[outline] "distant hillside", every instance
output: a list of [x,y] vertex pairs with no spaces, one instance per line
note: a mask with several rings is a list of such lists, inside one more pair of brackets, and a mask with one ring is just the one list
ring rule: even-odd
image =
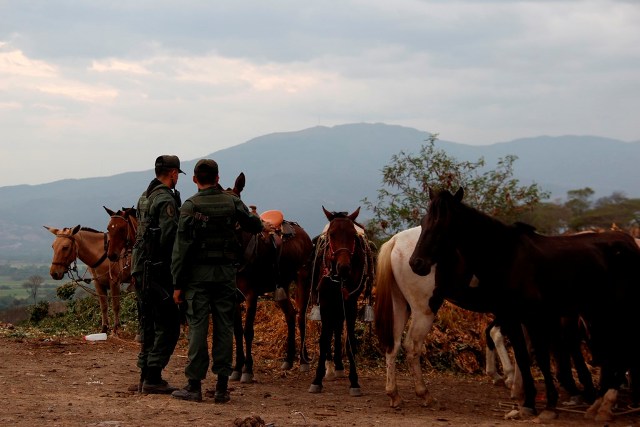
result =
[[[248,204],[256,204],[259,211],[282,209],[286,218],[299,222],[312,235],[319,233],[326,221],[321,206],[331,210],[354,211],[365,197],[375,200],[381,181],[381,169],[388,164],[392,155],[400,152],[417,153],[430,133],[405,127],[382,124],[350,124],[332,127],[316,127],[295,132],[277,133],[255,138],[243,144],[208,154],[203,146],[203,157],[215,158],[220,165],[221,182],[223,186],[232,186],[236,176],[243,171],[248,179],[242,199]],[[0,260],[22,260],[50,262],[52,235],[41,226],[45,225],[59,227],[81,225],[104,230],[108,221],[103,205],[113,209],[133,205],[154,174],[151,167],[147,171],[123,173],[109,177],[65,180],[39,185],[0,186]],[[640,144],[588,136],[541,137],[482,146],[472,146],[439,140],[437,145],[459,160],[476,160],[483,155],[492,169],[497,158],[510,154],[516,155],[515,172],[523,183],[537,182],[542,188],[553,192],[554,197],[565,197],[566,191],[588,186],[596,190],[598,198],[618,190],[630,197],[640,197],[640,170],[636,167],[640,156]],[[182,162],[187,175],[182,177],[178,187],[184,200],[196,191],[189,175],[198,159]],[[366,220],[371,214],[362,210],[360,220]]]

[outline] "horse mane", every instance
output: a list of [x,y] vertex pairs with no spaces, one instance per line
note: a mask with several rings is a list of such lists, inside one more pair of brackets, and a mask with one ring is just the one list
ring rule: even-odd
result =
[[80,228],[82,229],[80,230],[85,231],[96,233],[104,233],[101,231],[99,231],[89,227],[84,227],[84,226]]

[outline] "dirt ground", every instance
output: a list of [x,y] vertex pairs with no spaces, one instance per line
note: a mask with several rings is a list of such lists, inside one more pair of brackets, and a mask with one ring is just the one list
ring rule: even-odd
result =
[[[459,376],[434,372],[425,374],[430,389],[439,402],[439,408],[423,408],[413,392],[412,379],[404,368],[399,379],[399,388],[405,402],[400,410],[391,409],[384,391],[385,374],[383,369],[362,371],[360,382],[363,392],[362,397],[350,397],[348,379],[325,382],[322,394],[308,394],[312,373],[300,373],[297,369],[281,372],[279,359],[258,358],[255,382],[251,384],[231,383],[231,402],[223,405],[214,404],[212,398],[206,397],[202,403],[179,401],[165,395],[144,395],[128,391],[129,386],[137,382],[138,373],[135,367],[137,345],[133,340],[112,336],[101,342],[86,342],[78,338],[16,338],[0,333],[0,426],[94,426],[117,427],[152,426],[233,426],[235,420],[258,416],[269,426],[504,426],[534,424],[561,426],[602,426],[606,424],[585,420],[583,414],[561,411],[557,420],[542,422],[536,419],[518,420],[505,420],[503,415],[511,409],[507,389],[492,384],[485,376]],[[183,342],[176,351],[164,375],[171,384],[181,387],[185,382],[183,370],[186,363],[185,347]],[[640,425],[640,414],[618,415],[610,425],[621,426]],[[213,378],[207,378],[204,384],[205,390],[213,388]]]

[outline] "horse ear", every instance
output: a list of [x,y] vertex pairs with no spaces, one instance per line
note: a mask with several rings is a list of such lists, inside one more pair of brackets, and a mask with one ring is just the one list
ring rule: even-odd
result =
[[117,213],[113,211],[105,206],[103,206],[103,207],[109,215],[110,216],[112,216],[116,214]]
[[71,233],[71,235],[75,235],[79,230],[80,232],[81,225],[76,225],[73,229]]
[[246,184],[246,180],[245,176],[243,172],[241,172],[238,176],[235,181],[233,192],[237,195],[240,196],[240,194],[244,188]]
[[429,186],[428,189],[429,200],[433,200],[435,196],[434,192],[431,186]]
[[42,225],[44,226],[43,227],[49,231],[53,234],[55,235],[58,234],[59,230],[56,228],[51,227]]
[[359,206],[350,216],[349,214],[349,218],[351,221],[355,221],[359,214],[360,208]]
[[458,202],[461,202],[463,198],[464,194],[464,191],[462,187],[460,187],[457,191],[454,196],[454,200]]
[[333,219],[334,215],[330,212],[325,209],[323,205],[322,207],[323,211],[328,220],[331,221]]

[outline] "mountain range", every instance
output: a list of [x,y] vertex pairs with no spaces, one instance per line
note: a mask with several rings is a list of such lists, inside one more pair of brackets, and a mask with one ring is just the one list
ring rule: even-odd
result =
[[[394,125],[361,123],[329,127],[319,126],[299,131],[269,134],[255,138],[236,146],[210,153],[203,153],[202,158],[214,158],[219,164],[222,185],[232,187],[237,174],[245,172],[247,184],[242,196],[247,205],[256,205],[259,212],[272,209],[282,210],[286,219],[298,222],[313,236],[319,233],[326,222],[322,209],[352,212],[361,205],[364,198],[375,201],[382,182],[382,168],[390,163],[392,156],[401,152],[417,154],[429,136],[430,132]],[[153,177],[153,169],[124,173],[111,176],[80,179],[67,179],[39,185],[21,185],[0,187],[0,262],[21,262],[46,263],[51,261],[51,244],[53,236],[41,226],[70,227],[78,224],[104,231],[109,219],[103,205],[114,210],[135,205],[139,196]],[[617,191],[633,198],[640,197],[640,168],[640,142],[628,142],[596,136],[540,136],[489,145],[475,146],[440,140],[435,145],[459,161],[485,159],[487,168],[493,169],[498,159],[508,155],[518,156],[514,166],[515,177],[525,184],[536,182],[543,190],[552,192],[552,199],[562,199],[569,190],[591,187],[599,198]],[[177,186],[184,200],[197,190],[189,177],[198,158],[182,162],[182,169],[186,171]],[[364,221],[372,215],[363,208],[358,219]]]

